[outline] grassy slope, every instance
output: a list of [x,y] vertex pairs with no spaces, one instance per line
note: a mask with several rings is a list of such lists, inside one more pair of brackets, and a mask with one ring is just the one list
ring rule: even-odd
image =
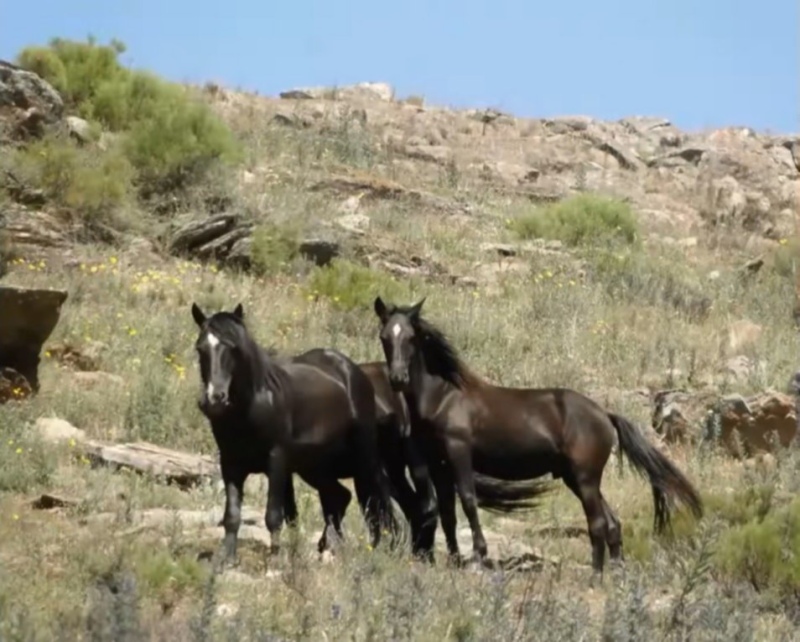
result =
[[[112,626],[145,630],[165,639],[190,639],[199,631],[235,631],[239,639],[252,639],[256,630],[268,630],[284,638],[339,639],[597,639],[601,629],[617,640],[629,630],[635,638],[692,631],[693,638],[776,639],[790,634],[793,625],[771,596],[756,597],[747,583],[729,580],[706,556],[717,536],[741,518],[746,488],[763,486],[785,495],[798,485],[795,462],[782,463],[777,473],[750,471],[713,452],[673,449],[670,454],[710,500],[710,516],[699,531],[682,523],[678,543],[662,544],[651,538],[652,506],[648,487],[628,469],[609,465],[602,489],[623,522],[629,561],[626,574],[610,575],[602,588],[587,589],[588,537],[567,538],[558,527],[585,525],[578,502],[564,489],[553,495],[539,515],[525,520],[482,517],[488,529],[517,537],[564,564],[532,575],[471,574],[423,567],[381,551],[369,555],[364,549],[362,524],[354,506],[347,515],[348,546],[341,557],[325,568],[315,559],[312,538],[321,525],[317,500],[303,489],[301,537],[298,550],[267,561],[257,543],[244,544],[244,571],[256,580],[235,574],[212,585],[195,554],[216,544],[221,528],[199,535],[190,529],[136,530],[135,511],[150,507],[221,509],[222,495],[215,487],[184,494],[142,478],[92,469],[69,455],[70,446],[47,448],[33,439],[30,422],[41,415],[57,415],[103,439],[141,439],[212,454],[214,440],[194,403],[198,378],[192,350],[195,329],[188,311],[192,299],[208,307],[230,307],[242,300],[253,332],[262,341],[292,352],[318,345],[338,346],[359,361],[381,357],[370,308],[344,312],[308,290],[306,277],[285,275],[268,279],[221,273],[214,268],[101,247],[80,247],[82,267],[64,268],[58,258],[13,264],[7,283],[66,288],[71,296],[52,340],[82,346],[100,341],[100,369],[121,376],[125,383],[86,388],[51,358],[42,365],[42,392],[34,401],[0,407],[0,594],[1,632],[24,639],[51,639],[47,631],[75,632]],[[682,256],[657,243],[619,267],[594,254],[534,255],[522,272],[507,272],[493,286],[474,289],[409,284],[409,297],[428,296],[427,315],[446,330],[469,363],[489,380],[509,385],[564,385],[593,393],[602,403],[645,424],[650,410],[631,390],[669,385],[667,370],[678,369],[678,380],[710,378],[725,361],[724,344],[730,321],[747,317],[765,327],[750,355],[765,360],[763,373],[735,386],[742,391],[783,385],[792,369],[798,340],[791,326],[792,283],[770,272],[743,283],[733,269],[742,257],[716,251],[703,242]],[[333,216],[341,199],[305,188],[323,177],[350,167],[377,177],[394,178],[361,133],[336,132],[325,137],[266,127],[256,116],[243,120],[239,113],[237,127],[250,133],[250,165],[259,181],[236,187],[238,204],[311,231]],[[476,261],[492,263],[478,243],[509,240],[505,219],[519,204],[488,190],[479,191],[443,170],[424,188],[479,204],[483,214],[460,228],[440,214],[393,201],[364,203],[374,239],[387,238],[463,272]],[[662,295],[674,280],[713,298],[714,306],[705,321],[694,321]],[[80,507],[50,514],[32,510],[24,500],[44,490],[84,498]],[[95,588],[108,571],[132,570],[137,583],[114,601]],[[259,516],[263,511],[264,483],[252,479],[246,500]],[[81,520],[99,512],[110,512],[111,523]],[[685,610],[675,608],[681,592],[688,592]],[[722,271],[716,282],[705,277],[712,268]]]

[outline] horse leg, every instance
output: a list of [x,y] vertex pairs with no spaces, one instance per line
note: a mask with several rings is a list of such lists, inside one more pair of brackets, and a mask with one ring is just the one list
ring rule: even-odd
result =
[[280,532],[284,519],[284,506],[289,487],[293,489],[291,474],[288,467],[286,454],[283,448],[277,447],[272,449],[270,456],[268,477],[269,481],[265,523],[270,535],[270,548],[272,553],[278,553],[280,546]]
[[247,473],[234,466],[222,464],[221,469],[225,491],[226,500],[222,522],[225,532],[223,542],[225,563],[235,563],[236,559],[238,534],[241,523],[241,509],[243,494],[243,488]]
[[457,521],[455,507],[455,492],[454,483],[445,462],[438,462],[429,467],[432,480],[438,499],[439,513],[448,551],[450,562],[460,564],[460,553],[456,533]]
[[591,473],[575,472],[570,472],[563,477],[565,483],[581,502],[587,521],[592,549],[592,564],[594,575],[599,575],[602,580],[606,542],[608,538],[608,524],[602,495],[600,491],[600,480],[598,476]]
[[410,474],[416,490],[416,501],[419,510],[417,532],[414,542],[414,552],[423,559],[433,563],[433,551],[438,514],[438,508],[431,476],[427,466],[413,442],[411,437],[403,437],[403,443],[404,451]]
[[341,525],[348,506],[352,498],[351,492],[336,479],[328,479],[310,480],[306,479],[308,483],[317,490],[320,500],[323,516],[324,524],[321,536],[317,546],[318,552],[322,553],[331,548],[328,536],[328,529],[332,526],[338,539],[343,539]]
[[624,561],[622,549],[622,530],[620,521],[617,516],[608,504],[605,498],[601,495],[604,509],[608,525],[607,542],[609,549],[609,553],[611,561],[620,562]]
[[473,542],[473,551],[479,560],[485,559],[489,551],[482,530],[478,514],[473,473],[471,450],[469,444],[464,441],[447,441],[447,451],[452,467],[456,486],[463,510],[467,518],[472,532]]
[[401,457],[396,452],[390,455],[387,451],[384,461],[387,474],[394,490],[394,497],[397,501],[410,526],[412,543],[412,551],[417,554],[419,534],[420,515],[418,503],[418,497],[409,483],[405,474],[405,466]]
[[284,504],[284,519],[287,526],[294,527],[297,525],[298,516],[298,512],[292,477],[291,474],[287,480]]
[[381,536],[381,515],[382,511],[380,501],[378,494],[380,494],[379,483],[375,481],[375,475],[370,475],[361,470],[354,480],[354,484],[358,501],[369,530],[371,547],[376,548],[380,542]]

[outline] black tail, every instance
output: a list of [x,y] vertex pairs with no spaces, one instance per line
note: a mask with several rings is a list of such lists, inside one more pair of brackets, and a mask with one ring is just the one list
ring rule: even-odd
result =
[[625,454],[637,472],[649,479],[654,499],[654,530],[659,534],[671,527],[671,504],[677,500],[689,508],[696,518],[702,518],[703,508],[699,494],[689,481],[673,463],[651,444],[637,428],[625,418],[611,413],[607,413],[618,434],[620,450]]
[[542,481],[530,480],[512,482],[480,474],[474,472],[474,481],[478,506],[491,512],[504,513],[518,512],[534,510],[539,507],[538,499],[552,489],[551,484]]

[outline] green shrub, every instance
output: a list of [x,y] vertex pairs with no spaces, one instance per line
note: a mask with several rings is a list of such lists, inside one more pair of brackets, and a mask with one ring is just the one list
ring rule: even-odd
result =
[[336,307],[342,310],[352,310],[358,308],[371,308],[377,295],[390,300],[408,300],[411,295],[409,287],[403,285],[387,274],[383,273],[344,259],[335,259],[329,266],[317,267],[312,271],[307,288],[309,296],[320,296],[328,299]]
[[99,45],[92,39],[82,42],[54,38],[47,47],[27,47],[18,56],[19,65],[38,73],[62,92],[67,109],[113,132],[123,134],[122,150],[136,171],[135,183],[143,197],[149,197],[184,188],[201,180],[216,162],[239,159],[239,148],[232,134],[204,103],[194,99],[179,85],[167,82],[147,72],[131,70],[120,65],[118,57],[126,48],[121,42],[113,41],[108,45]]
[[514,233],[522,239],[542,238],[559,240],[571,246],[606,244],[610,241],[615,240],[628,244],[635,244],[638,240],[638,224],[635,216],[628,204],[618,200],[587,194],[581,194],[555,203],[537,208],[532,212],[523,214],[510,220],[509,226]]
[[256,228],[253,235],[250,255],[253,268],[258,273],[262,275],[272,275],[284,270],[293,259],[297,257],[299,244],[294,230],[268,222]]
[[757,517],[722,534],[716,552],[716,561],[720,571],[729,578],[749,582],[756,590],[773,591],[785,595],[796,595],[800,588],[800,499],[795,499],[790,503],[772,511],[761,518]]
[[88,223],[107,220],[131,198],[134,169],[120,147],[111,147],[104,151],[82,147],[67,137],[50,136],[30,144],[27,148],[15,151],[14,165],[22,180],[28,185],[42,190],[51,202],[74,213]]

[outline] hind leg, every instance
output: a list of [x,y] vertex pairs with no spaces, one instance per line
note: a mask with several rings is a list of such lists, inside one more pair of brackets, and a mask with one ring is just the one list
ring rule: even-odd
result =
[[603,497],[600,491],[600,479],[595,474],[578,472],[580,473],[569,473],[563,477],[565,483],[581,502],[586,516],[592,550],[592,565],[594,574],[602,576],[604,564],[606,542],[608,538],[608,525]]
[[298,513],[293,483],[293,477],[290,476],[286,485],[285,492],[284,520],[287,526],[293,527],[297,525]]
[[331,549],[328,533],[330,528],[332,527],[338,539],[344,539],[341,525],[348,506],[352,499],[352,493],[335,478],[333,479],[306,479],[307,483],[317,490],[320,500],[323,516],[324,524],[321,536],[317,546],[320,553]]
[[605,499],[601,494],[604,509],[608,526],[607,529],[607,543],[609,550],[610,560],[614,562],[622,562],[624,559],[622,548],[622,530],[620,521]]
[[394,544],[394,525],[390,523],[387,513],[390,509],[390,495],[381,470],[379,469],[372,474],[362,471],[355,477],[354,482],[357,498],[370,533],[370,541],[373,548],[377,547],[381,541],[382,529],[392,533],[392,540]]

